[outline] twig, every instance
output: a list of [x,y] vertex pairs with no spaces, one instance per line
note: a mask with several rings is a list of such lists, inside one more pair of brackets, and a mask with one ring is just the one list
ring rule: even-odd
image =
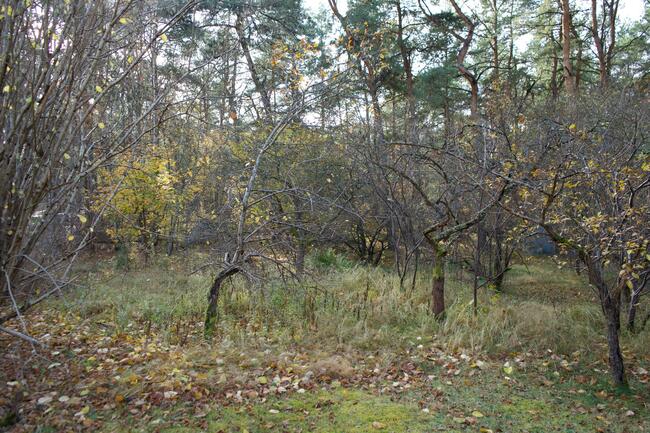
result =
[[28,342],[33,345],[37,345],[42,346],[42,343],[30,336],[20,332],[7,328],[0,326],[0,331],[4,332],[14,337],[22,339]]

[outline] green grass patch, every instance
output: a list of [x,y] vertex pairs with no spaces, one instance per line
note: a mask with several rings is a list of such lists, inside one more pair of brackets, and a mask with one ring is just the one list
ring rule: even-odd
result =
[[166,416],[164,420],[153,415],[153,421],[146,425],[141,425],[137,420],[128,418],[120,422],[113,422],[105,425],[102,431],[120,432],[135,431],[145,432],[156,431],[167,433],[192,433],[196,432],[225,433],[300,432],[327,433],[336,432],[357,433],[374,432],[410,433],[431,431],[442,424],[443,415],[438,413],[424,413],[412,402],[392,401],[388,396],[379,396],[360,390],[339,388],[329,391],[322,391],[315,393],[295,394],[287,398],[273,398],[266,402],[253,405],[218,407],[210,411],[203,421],[197,419],[196,426],[188,425],[188,419],[180,416],[176,422],[173,416]]

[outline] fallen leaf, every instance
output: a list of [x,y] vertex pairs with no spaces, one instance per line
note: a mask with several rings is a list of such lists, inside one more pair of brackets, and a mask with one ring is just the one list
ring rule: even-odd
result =
[[37,402],[38,405],[44,405],[48,404],[52,401],[52,397],[50,396],[45,396],[38,399]]
[[84,416],[89,413],[90,409],[90,407],[88,406],[86,406],[79,411],[80,412],[75,413],[74,417],[80,417]]
[[171,399],[175,397],[178,393],[174,391],[165,391],[163,394],[165,399]]

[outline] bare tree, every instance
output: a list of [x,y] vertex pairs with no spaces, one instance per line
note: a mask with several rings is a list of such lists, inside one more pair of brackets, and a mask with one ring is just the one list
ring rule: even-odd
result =
[[[150,23],[159,19],[153,11],[131,0],[110,2],[60,1],[27,2],[13,1],[4,7],[12,10],[0,22],[0,86],[3,90],[0,100],[1,129],[0,172],[0,283],[3,315],[0,323],[23,312],[48,296],[33,296],[37,292],[51,294],[64,285],[71,258],[75,258],[89,236],[84,236],[79,244],[73,229],[79,221],[84,225],[89,217],[79,213],[81,189],[88,184],[95,172],[117,155],[138,143],[151,129],[151,117],[164,103],[163,92],[133,117],[121,96],[133,72],[146,66],[144,60],[154,45],[164,43],[166,31],[195,4],[191,1],[179,8],[172,18],[160,24],[152,38],[144,41],[139,37]],[[34,257],[34,252],[43,245],[44,236],[53,224],[66,228],[63,238],[73,247],[62,252],[52,251],[43,263]],[[64,276],[54,274],[57,267],[63,264]]]

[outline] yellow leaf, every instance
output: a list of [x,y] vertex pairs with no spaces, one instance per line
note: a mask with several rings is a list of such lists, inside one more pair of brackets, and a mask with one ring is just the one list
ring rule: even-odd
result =
[[64,153],[63,157],[64,157],[65,160],[69,160],[70,159],[70,155],[68,153]]
[[129,383],[132,385],[134,385],[138,383],[139,381],[139,376],[133,373],[127,378],[128,383]]
[[481,432],[479,433],[493,433],[493,430],[490,429],[485,427],[481,427],[479,431]]
[[67,240],[69,241],[73,241],[75,237],[73,236],[75,235],[69,234],[67,236]]
[[473,417],[478,418],[484,417],[484,413],[483,415],[480,411],[476,411],[476,410],[471,413],[471,414]]
[[130,64],[133,63],[134,59],[133,56],[129,55],[127,58],[127,62]]
[[118,405],[119,404],[123,402],[124,402],[125,398],[123,395],[119,394],[115,395],[115,401]]
[[119,20],[120,23],[123,24],[127,24],[128,22],[128,21],[125,17],[121,17]]
[[103,91],[102,87],[98,85],[96,85],[95,89],[97,93],[102,93]]
[[9,93],[11,90],[11,86],[9,85],[5,85],[3,88],[3,93]]
[[88,406],[83,407],[79,413],[81,413],[83,415],[88,414],[90,410],[90,407]]
[[103,129],[105,128],[105,124],[103,122],[99,122],[98,125],[99,129]]
[[84,224],[87,222],[87,217],[85,215],[81,214],[79,214],[78,217],[81,223]]
[[633,289],[634,286],[633,285],[632,281],[628,279],[627,281],[626,279],[626,285],[629,289]]
[[160,38],[164,44],[165,43],[168,41],[168,38],[166,34],[162,34],[160,37]]
[[572,124],[570,125],[569,125],[568,129],[572,131],[576,130],[577,127],[576,124]]

